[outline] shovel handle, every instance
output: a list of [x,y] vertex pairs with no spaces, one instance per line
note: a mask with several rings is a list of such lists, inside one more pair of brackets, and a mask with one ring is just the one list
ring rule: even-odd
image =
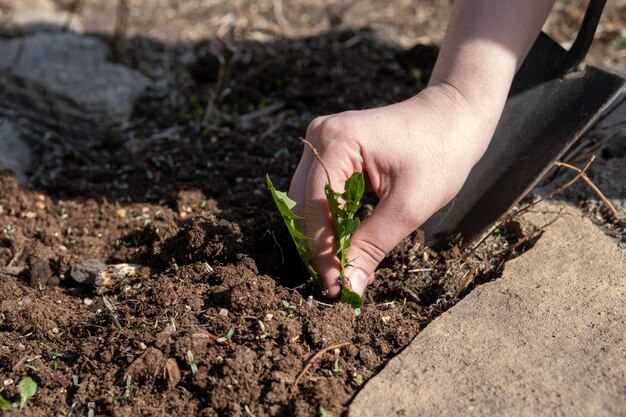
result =
[[586,11],[578,34],[573,44],[561,62],[559,70],[563,75],[577,70],[582,61],[584,60],[591,46],[602,13],[607,0],[590,0],[589,4]]

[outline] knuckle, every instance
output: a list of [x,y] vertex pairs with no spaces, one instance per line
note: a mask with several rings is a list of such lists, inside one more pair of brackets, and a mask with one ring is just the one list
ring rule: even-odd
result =
[[312,139],[314,135],[314,133],[318,130],[320,126],[323,122],[328,116],[316,116],[309,124],[306,133],[306,138],[308,139]]
[[336,116],[334,117],[330,117],[324,120],[319,127],[318,141],[321,147],[327,147],[332,144],[340,140],[346,129],[345,124],[341,118]]

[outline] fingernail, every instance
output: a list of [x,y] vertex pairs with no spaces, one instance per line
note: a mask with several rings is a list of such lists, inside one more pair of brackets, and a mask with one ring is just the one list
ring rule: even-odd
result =
[[362,295],[364,292],[368,282],[368,277],[362,269],[358,268],[354,268],[351,272],[349,277],[350,283],[352,287],[352,290],[360,295]]

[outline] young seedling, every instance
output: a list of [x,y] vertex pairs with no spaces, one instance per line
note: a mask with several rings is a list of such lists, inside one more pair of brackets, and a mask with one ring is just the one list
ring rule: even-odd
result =
[[[362,300],[360,296],[351,290],[349,279],[345,276],[345,269],[351,265],[346,253],[351,244],[351,238],[360,225],[360,220],[356,215],[357,210],[365,189],[365,183],[363,174],[359,172],[354,172],[345,183],[343,193],[335,192],[332,187],[329,174],[318,153],[311,143],[301,138],[304,143],[309,146],[320,163],[326,174],[327,180],[324,190],[329,207],[334,228],[338,255],[340,263],[340,274],[338,281],[341,286],[341,301],[350,305],[354,308],[356,316],[360,315],[362,306]],[[312,265],[313,256],[308,247],[307,242],[310,238],[303,234],[301,223],[298,222],[301,218],[294,214],[292,210],[296,204],[285,192],[277,191],[274,187],[268,175],[266,175],[266,180],[272,196],[302,259],[310,275],[318,281],[318,275]]]
[[334,366],[331,371],[331,376],[335,376],[339,375],[342,371],[340,367],[339,366],[338,361],[339,359],[337,358],[334,363]]
[[188,350],[187,353],[187,361],[190,367],[192,374],[193,374],[197,373],[198,369],[197,363],[196,362],[194,358],[193,352],[190,350]]
[[354,373],[353,377],[351,382],[357,387],[363,385],[364,381],[364,379],[362,375],[358,373]]
[[127,375],[125,383],[125,390],[123,396],[124,399],[126,399],[130,398],[132,394],[131,387],[132,381],[132,377],[131,375]]
[[26,377],[20,381],[18,385],[18,389],[20,396],[20,405],[19,407],[20,413],[25,406],[27,401],[35,395],[37,391],[37,386],[36,382],[31,379],[30,377]]
[[225,336],[220,337],[216,339],[217,344],[218,343],[221,343],[230,342],[235,330],[233,329],[235,328],[230,328]]
[[319,407],[319,417],[332,417],[332,416],[321,404]]
[[6,411],[8,411],[12,409],[12,406],[10,402],[0,395],[0,408]]
[[264,322],[260,320],[257,320],[257,321],[259,328],[259,335],[256,336],[256,339],[261,340],[265,338],[270,336],[270,335]]

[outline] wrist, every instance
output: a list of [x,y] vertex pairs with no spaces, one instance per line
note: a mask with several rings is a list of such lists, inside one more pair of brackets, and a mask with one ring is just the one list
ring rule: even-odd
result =
[[[424,106],[437,115],[433,117],[433,123],[436,119],[446,135],[440,139],[450,141],[449,146],[460,150],[465,160],[470,162],[472,166],[482,157],[493,135],[502,111],[502,104],[496,101],[484,100],[478,102],[450,83],[438,82],[432,83],[409,101],[414,101],[420,106]],[[418,112],[425,107],[415,107]]]

